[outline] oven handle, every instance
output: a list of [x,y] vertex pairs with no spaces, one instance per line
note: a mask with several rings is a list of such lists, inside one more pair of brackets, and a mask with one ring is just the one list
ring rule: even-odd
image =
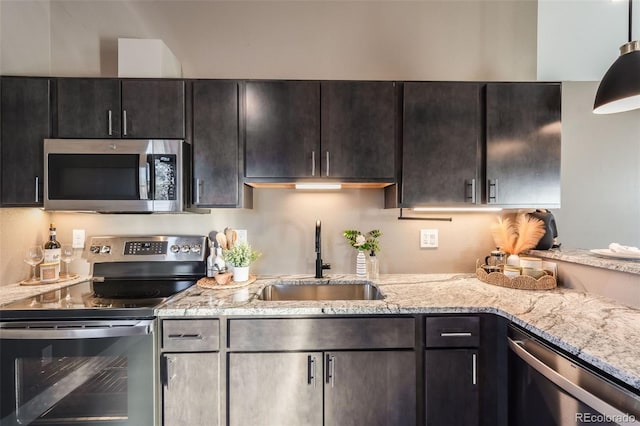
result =
[[[508,344],[511,350],[527,364],[570,395],[608,417],[613,418],[628,418],[629,414],[622,411],[611,405],[570,380],[536,357],[525,349],[522,341],[512,339],[508,337]],[[632,421],[631,424],[639,425],[640,422]],[[534,342],[528,341],[526,342],[534,344]]]
[[[73,339],[106,338],[140,336],[153,334],[153,320],[140,320],[138,321],[100,321],[99,323],[91,322],[38,322],[13,324],[9,323],[0,324],[0,339],[36,340],[51,339]],[[4,328],[8,324],[12,324],[11,328]]]

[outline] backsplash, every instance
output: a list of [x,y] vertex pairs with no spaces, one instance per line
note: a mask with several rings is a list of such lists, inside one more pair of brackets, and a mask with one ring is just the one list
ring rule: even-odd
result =
[[[313,274],[315,258],[314,245],[315,219],[322,220],[322,256],[333,268],[326,273],[355,273],[355,251],[341,234],[346,229],[357,229],[363,232],[379,228],[383,233],[379,255],[381,273],[417,273],[470,272],[474,270],[476,259],[487,254],[493,244],[488,228],[498,213],[455,213],[421,214],[427,217],[452,217],[452,222],[420,221],[397,221],[398,209],[383,210],[383,191],[378,189],[350,189],[334,192],[302,192],[289,189],[255,189],[254,194],[254,209],[213,209],[210,214],[155,214],[123,215],[83,213],[47,212],[37,209],[0,209],[3,230],[0,240],[2,252],[0,285],[5,285],[25,279],[29,267],[21,260],[23,249],[13,249],[15,239],[25,240],[24,247],[44,241],[49,221],[56,223],[59,242],[71,242],[72,229],[85,229],[87,235],[180,233],[185,234],[207,234],[212,230],[221,230],[227,227],[247,230],[249,242],[264,255],[255,263],[255,272],[259,274]],[[435,249],[419,249],[419,229],[439,229],[439,247]],[[71,264],[75,271],[88,272],[88,264],[80,259]]]

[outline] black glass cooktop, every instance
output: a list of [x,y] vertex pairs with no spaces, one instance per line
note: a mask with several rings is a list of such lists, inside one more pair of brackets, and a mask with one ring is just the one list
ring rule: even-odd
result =
[[0,319],[36,319],[102,317],[107,318],[116,317],[149,318],[154,316],[154,309],[165,301],[167,297],[145,297],[141,298],[119,297],[96,297],[91,282],[85,281],[80,283],[10,303],[0,307]]

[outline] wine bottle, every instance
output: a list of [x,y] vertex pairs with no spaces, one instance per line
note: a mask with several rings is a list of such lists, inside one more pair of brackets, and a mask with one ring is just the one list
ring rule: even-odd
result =
[[60,267],[61,245],[56,238],[56,231],[55,224],[51,223],[49,229],[49,240],[44,245],[44,264],[55,264],[55,279],[57,280],[59,277]]

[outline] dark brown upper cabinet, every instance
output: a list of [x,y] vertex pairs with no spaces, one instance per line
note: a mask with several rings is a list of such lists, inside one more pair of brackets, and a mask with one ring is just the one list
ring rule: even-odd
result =
[[156,138],[179,139],[185,138],[185,82],[180,80],[156,79],[122,79],[72,78],[62,78],[57,80],[57,137],[64,138]]
[[395,168],[396,100],[395,82],[341,81],[329,81],[321,83],[321,139],[320,172],[323,177],[369,181],[384,180],[391,182],[395,179]]
[[2,206],[10,207],[43,206],[42,194],[44,173],[43,152],[43,140],[51,136],[50,95],[50,78],[3,77],[0,81],[1,103],[0,107],[1,115],[0,121],[1,201]]
[[559,207],[560,201],[561,131],[561,83],[488,83],[486,91],[486,203],[510,207]]
[[248,180],[287,181],[302,179],[332,179],[350,182],[392,182],[395,177],[395,170],[397,103],[395,82],[332,81],[328,82],[302,81],[248,81],[246,85],[245,105],[246,111],[245,138],[246,154],[245,176]]
[[238,114],[238,82],[229,80],[198,80],[193,82],[193,158],[194,192],[193,196],[194,204],[199,207],[235,207],[239,205],[240,189]]
[[312,81],[248,81],[245,87],[245,175],[248,179],[261,178],[292,179],[306,177],[320,176],[319,158],[320,134],[320,83]]
[[57,80],[57,108],[58,112],[57,123],[58,128],[57,133],[59,138],[121,138],[121,113],[120,90],[120,79],[74,78],[62,78]]
[[480,203],[481,191],[481,113],[481,83],[435,82],[409,82],[404,84],[403,111],[403,141],[401,207],[410,207],[432,204],[463,205]]

